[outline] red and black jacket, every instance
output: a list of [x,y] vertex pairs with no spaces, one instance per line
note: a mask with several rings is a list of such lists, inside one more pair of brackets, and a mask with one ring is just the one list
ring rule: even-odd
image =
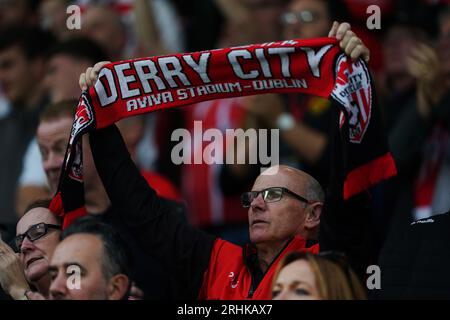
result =
[[[256,264],[256,253],[250,246],[242,248],[203,232],[187,224],[185,219],[164,204],[142,176],[132,160],[116,126],[112,126],[90,133],[90,143],[95,164],[113,206],[119,209],[123,222],[135,236],[145,252],[159,260],[174,278],[176,298],[183,299],[270,299],[273,274],[279,260],[289,251],[306,250],[317,253],[319,249],[317,244],[307,249],[307,242],[299,237],[292,238],[271,265],[264,275]],[[339,249],[343,249],[351,242],[355,242],[355,251],[362,249],[356,238],[346,236],[338,241],[334,241],[339,232],[329,233],[320,248],[328,250],[337,242]],[[350,223],[350,230],[361,229],[360,226]],[[340,223],[342,219],[335,219],[333,223]],[[358,215],[365,216],[362,212],[357,212]],[[323,213],[322,218],[326,217],[328,213]]]
[[307,242],[302,237],[296,236],[290,240],[270,265],[266,272],[263,274],[259,267],[255,248],[249,245],[244,248],[223,240],[217,239],[214,244],[209,264],[204,276],[199,297],[201,299],[239,300],[250,299],[262,300],[271,299],[272,295],[271,293],[273,278],[278,263],[288,252],[305,250],[316,254],[320,251],[318,244],[306,248]]

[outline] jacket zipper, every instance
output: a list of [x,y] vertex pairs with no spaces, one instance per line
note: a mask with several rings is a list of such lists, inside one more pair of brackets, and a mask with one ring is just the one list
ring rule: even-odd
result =
[[[275,262],[280,255],[288,246],[291,242],[292,242],[293,238],[291,238],[273,260],[264,273],[262,277],[260,282],[262,282],[262,281],[269,270],[274,262]],[[250,272],[252,278],[251,283],[247,298],[250,299],[252,298],[256,289],[254,285],[254,277],[253,272]]]

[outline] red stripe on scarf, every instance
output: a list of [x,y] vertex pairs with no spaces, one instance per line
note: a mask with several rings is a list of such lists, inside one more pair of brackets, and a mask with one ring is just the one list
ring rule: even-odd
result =
[[63,223],[62,230],[66,229],[71,223],[77,219],[86,215],[87,215],[87,212],[85,207],[83,206],[73,211],[69,212],[64,215],[64,219]]
[[396,175],[397,171],[394,160],[390,152],[389,152],[365,164],[360,166],[349,172],[344,183],[344,199],[346,200],[384,180],[392,177]]
[[63,217],[64,215],[64,208],[63,208],[61,192],[59,190],[56,195],[53,198],[50,204],[49,209],[51,212],[58,216]]
[[50,204],[49,209],[52,213],[58,216],[63,218],[62,230],[66,229],[74,220],[83,216],[87,215],[87,212],[85,207],[84,206],[72,211],[66,213],[64,210],[61,192],[59,191],[53,198]]

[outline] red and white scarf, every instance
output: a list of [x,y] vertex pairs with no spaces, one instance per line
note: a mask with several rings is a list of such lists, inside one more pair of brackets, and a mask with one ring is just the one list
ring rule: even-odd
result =
[[64,227],[77,217],[85,214],[81,148],[81,136],[90,131],[108,126],[124,118],[168,108],[190,105],[202,101],[240,96],[270,93],[304,93],[331,99],[338,103],[341,111],[340,127],[346,138],[346,151],[345,178],[342,197],[347,199],[379,182],[396,174],[394,162],[386,146],[374,102],[372,82],[367,65],[361,59],[353,63],[341,52],[336,39],[322,38],[307,40],[292,40],[198,52],[137,59],[117,62],[106,65],[100,72],[95,85],[81,94],[60,179],[59,189],[50,208],[53,212],[65,217]]

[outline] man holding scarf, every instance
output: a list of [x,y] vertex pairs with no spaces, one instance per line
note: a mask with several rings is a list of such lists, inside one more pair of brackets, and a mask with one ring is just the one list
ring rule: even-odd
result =
[[[323,38],[310,41],[285,41],[280,43],[251,46],[236,53],[239,48],[224,49],[199,53],[195,56],[197,60],[185,56],[153,58],[149,61],[135,62],[135,66],[141,65],[139,71],[133,75],[129,73],[130,64],[122,62],[103,68],[106,63],[98,63],[80,76],[80,86],[84,90],[95,84],[90,90],[90,96],[82,95],[73,128],[59,189],[50,209],[65,218],[64,227],[83,213],[83,201],[75,196],[82,187],[81,159],[77,137],[90,130],[90,143],[96,167],[113,205],[122,208],[127,214],[121,217],[147,252],[158,258],[176,278],[180,298],[224,299],[269,299],[273,273],[278,261],[288,252],[296,250],[319,251],[318,245],[312,245],[306,238],[317,229],[321,217],[327,221],[320,234],[321,249],[346,250],[356,264],[367,261],[359,251],[364,250],[366,195],[362,192],[372,185],[395,174],[395,167],[389,153],[385,148],[379,128],[374,127],[377,116],[372,109],[372,91],[355,93],[353,88],[358,88],[357,78],[364,79],[370,85],[367,69],[361,61],[351,65],[339,51],[337,41]],[[339,126],[336,137],[343,145],[336,152],[334,177],[335,184],[327,194],[328,198],[323,209],[323,192],[313,178],[303,172],[284,166],[270,168],[268,173],[259,176],[250,192],[243,195],[243,205],[249,208],[250,236],[254,243],[243,248],[204,233],[186,224],[161,202],[154,190],[148,186],[131,159],[116,127],[110,125],[120,118],[145,112],[124,101],[140,92],[154,92],[158,89],[192,84],[176,63],[176,59],[182,59],[197,72],[203,83],[207,83],[233,79],[225,70],[226,64],[217,61],[213,73],[208,74],[200,66],[203,57],[212,64],[224,56],[239,54],[232,67],[240,85],[246,89],[248,79],[275,74],[279,77],[289,77],[293,69],[311,73],[306,85],[300,92],[332,97],[345,107],[336,119]],[[368,50],[346,24],[339,25],[335,23],[329,35],[338,39],[340,46],[352,60],[362,56],[368,61]],[[292,50],[303,63],[293,66],[286,65],[287,51],[283,45],[289,46],[294,43],[298,47]],[[263,54],[264,46],[283,46],[271,51],[279,53],[279,60],[268,62]],[[173,64],[162,71],[165,81],[161,81],[152,61],[169,61]],[[254,65],[241,63],[255,53],[261,66],[261,71],[249,70]],[[364,95],[367,109],[361,110],[349,93]],[[183,102],[169,101],[154,109],[183,105]],[[352,78],[352,70],[364,70],[356,78]],[[135,85],[137,76],[148,81]],[[335,230],[345,224],[341,237],[335,235],[342,230]],[[208,99],[231,96],[215,94]],[[197,97],[190,100],[205,101],[206,97]],[[264,92],[283,92],[275,88]],[[363,154],[359,157],[346,158],[354,154]],[[151,88],[149,78],[155,82]],[[147,62],[147,70],[141,66]],[[373,117],[369,128],[369,116]],[[304,62],[307,55],[309,66]],[[211,79],[212,75],[220,80]]]

